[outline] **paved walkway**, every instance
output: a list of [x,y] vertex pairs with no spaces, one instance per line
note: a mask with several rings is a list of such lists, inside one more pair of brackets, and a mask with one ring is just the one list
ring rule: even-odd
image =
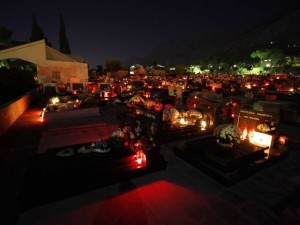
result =
[[166,170],[94,190],[93,191],[31,209],[20,214],[18,206],[18,195],[32,157],[37,151],[42,131],[42,125],[39,121],[39,110],[43,108],[44,104],[42,100],[35,103],[19,118],[8,132],[0,138],[1,148],[0,154],[1,196],[0,206],[1,206],[0,225],[20,225],[49,224],[53,225],[84,224],[146,224],[164,225],[168,224],[177,225],[191,224],[200,225],[233,225],[237,224],[246,225],[266,224],[270,225],[275,224],[293,225],[299,224],[300,216],[295,212],[299,210],[300,166],[300,151],[299,146],[300,128],[288,125],[281,125],[281,132],[286,133],[290,141],[290,153],[287,158],[230,187],[225,187],[201,171],[196,169],[173,154],[172,147],[178,143],[172,143],[162,146],[161,151],[165,153],[169,163]]
[[46,106],[47,99],[41,98],[35,102],[20,116],[6,133],[0,137],[0,174],[1,178],[0,193],[1,198],[0,205],[2,210],[0,210],[0,224],[17,224],[18,214],[18,199],[17,197],[20,190],[27,171],[28,166],[32,157],[35,153],[38,147],[43,127],[39,117],[42,109]]

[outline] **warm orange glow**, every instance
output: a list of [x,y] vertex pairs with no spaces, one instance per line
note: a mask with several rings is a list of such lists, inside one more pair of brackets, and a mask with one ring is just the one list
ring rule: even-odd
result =
[[254,129],[253,129],[248,132],[248,136],[245,138],[248,138],[250,142],[250,139],[253,135]]
[[287,139],[287,137],[285,136],[280,136],[278,140],[280,144],[284,145],[286,143]]
[[58,97],[55,97],[51,98],[51,101],[54,105],[60,101]]
[[40,121],[43,122],[44,120],[44,115],[46,108],[43,108],[43,110],[40,114]]
[[202,120],[201,123],[201,130],[205,130],[207,126],[207,125],[206,121]]
[[251,89],[252,88],[250,83],[248,83],[244,86],[248,89]]
[[150,98],[151,96],[149,92],[148,92],[144,94],[145,99],[146,98]]
[[180,124],[185,125],[188,123],[184,118],[181,118],[179,121]]
[[243,140],[247,139],[248,133],[248,132],[247,128],[245,128],[242,133],[242,135],[241,139]]

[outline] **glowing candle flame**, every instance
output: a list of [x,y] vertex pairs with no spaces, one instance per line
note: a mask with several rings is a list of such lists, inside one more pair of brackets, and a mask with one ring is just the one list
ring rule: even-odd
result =
[[181,118],[179,122],[181,124],[187,124],[187,123],[184,118]]
[[201,129],[204,130],[205,130],[205,129],[207,125],[206,121],[202,120],[204,121],[201,121]]
[[246,127],[243,131],[241,139],[244,140],[247,138],[248,132]]

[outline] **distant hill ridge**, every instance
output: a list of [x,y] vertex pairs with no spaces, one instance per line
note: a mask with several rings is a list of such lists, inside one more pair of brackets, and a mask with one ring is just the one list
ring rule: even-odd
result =
[[[203,60],[215,57],[228,63],[243,60],[250,58],[250,53],[256,49],[273,48],[279,48],[288,54],[293,55],[300,55],[300,10],[298,5],[283,10],[269,19],[256,24],[243,24],[243,26],[231,28],[226,28],[203,34],[199,34],[180,39],[172,40],[162,43],[155,48],[152,53],[143,59],[139,59],[139,62],[149,64],[155,61],[165,65],[182,65],[196,64]],[[295,48],[288,47],[288,45],[299,45]]]

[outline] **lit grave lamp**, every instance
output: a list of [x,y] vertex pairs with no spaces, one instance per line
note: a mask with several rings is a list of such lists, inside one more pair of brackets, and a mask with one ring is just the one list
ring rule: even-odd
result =
[[201,130],[205,130],[207,126],[207,124],[205,120],[202,120],[200,124],[201,128]]
[[281,145],[285,145],[286,142],[288,138],[285,136],[279,136],[279,139],[278,140]]
[[42,123],[44,119],[44,115],[46,108],[43,108],[43,110],[40,115],[40,120]]
[[74,104],[73,105],[73,106],[75,109],[79,107],[79,101],[80,100],[76,99]]
[[274,140],[273,135],[268,134],[255,131],[252,131],[249,135],[249,142],[255,145],[259,146],[264,147],[268,146],[268,149],[264,151],[267,155],[268,158],[270,150],[270,149],[273,145]]
[[179,123],[182,125],[186,125],[187,123],[187,122],[184,118],[180,118]]
[[144,96],[146,98],[150,98],[151,96],[149,92],[146,92]]
[[248,89],[251,89],[251,87],[252,89],[251,84],[248,83],[244,86]]
[[59,102],[59,98],[57,97],[53,97],[51,100],[51,101],[54,105]]

